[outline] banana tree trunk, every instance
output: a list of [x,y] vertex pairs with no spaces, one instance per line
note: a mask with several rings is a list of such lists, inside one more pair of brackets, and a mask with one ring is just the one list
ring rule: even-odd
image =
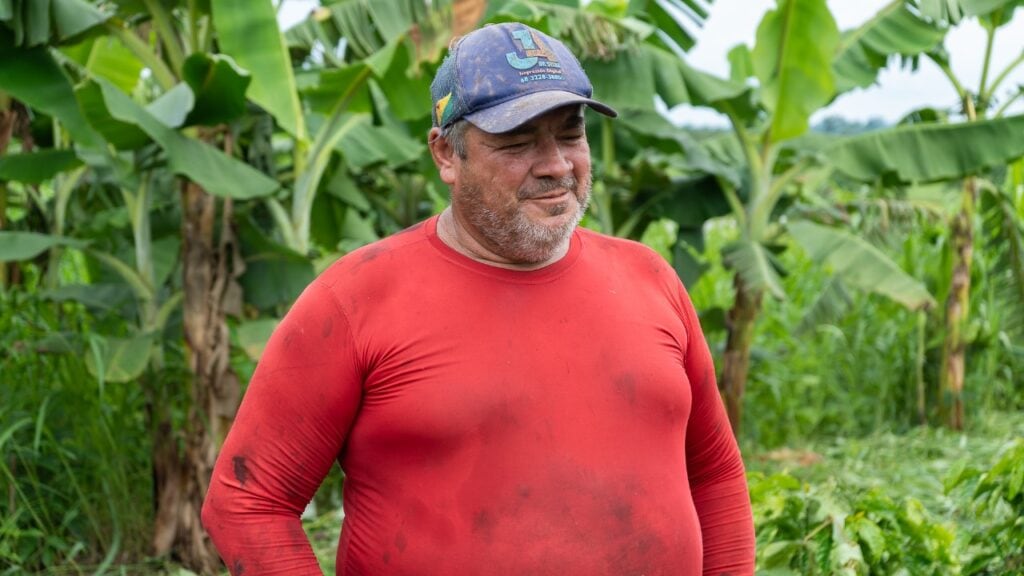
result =
[[228,198],[221,203],[220,226],[217,221],[218,201],[194,182],[186,181],[182,184],[183,242],[184,331],[191,377],[190,401],[184,439],[184,452],[179,454],[177,448],[155,447],[156,457],[165,459],[163,493],[157,495],[158,509],[154,544],[158,554],[173,551],[184,565],[200,573],[215,573],[220,567],[219,556],[201,526],[201,509],[219,446],[236,412],[240,396],[240,383],[229,364],[230,345],[226,314],[240,312],[241,293],[235,278],[241,273],[241,262],[232,231],[232,202]]
[[728,335],[720,386],[724,395],[727,412],[734,435],[740,436],[742,421],[742,402],[748,373],[750,353],[755,323],[760,310],[763,295],[762,291],[750,289],[737,274],[734,279],[735,291],[735,301],[727,316],[726,323]]
[[978,188],[976,177],[965,180],[962,207],[951,223],[952,274],[950,290],[946,304],[945,332],[940,379],[940,407],[943,421],[951,429],[962,430],[964,426],[963,392],[965,367],[965,344],[964,334],[968,319],[973,253],[973,225]]

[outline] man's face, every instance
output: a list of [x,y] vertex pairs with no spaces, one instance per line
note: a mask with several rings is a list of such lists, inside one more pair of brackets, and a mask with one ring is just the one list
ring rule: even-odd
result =
[[510,132],[492,135],[470,126],[466,133],[466,159],[455,159],[452,181],[452,209],[460,223],[485,247],[512,263],[531,264],[545,262],[566,242],[586,210],[591,188],[590,153],[586,137],[581,107],[575,105],[554,110]]

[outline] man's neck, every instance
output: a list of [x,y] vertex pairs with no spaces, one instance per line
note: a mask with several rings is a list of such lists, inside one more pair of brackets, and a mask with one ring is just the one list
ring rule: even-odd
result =
[[440,240],[457,252],[471,259],[491,266],[514,270],[525,271],[536,270],[550,265],[558,261],[568,253],[570,243],[569,238],[554,251],[551,257],[538,263],[517,262],[504,257],[489,248],[460,224],[450,205],[440,215],[437,222],[437,234]]

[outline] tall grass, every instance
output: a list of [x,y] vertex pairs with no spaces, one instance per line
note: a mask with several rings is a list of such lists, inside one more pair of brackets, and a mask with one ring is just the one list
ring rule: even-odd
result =
[[0,562],[6,574],[63,570],[73,573],[96,573],[123,560],[145,555],[150,531],[151,480],[149,476],[149,453],[141,389],[136,385],[100,386],[88,371],[84,360],[91,320],[82,305],[47,302],[22,290],[0,294],[0,373],[0,479]]

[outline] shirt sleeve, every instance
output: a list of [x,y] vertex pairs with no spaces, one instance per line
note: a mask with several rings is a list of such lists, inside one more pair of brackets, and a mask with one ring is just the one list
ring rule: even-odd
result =
[[695,311],[685,290],[680,283],[682,309],[688,340],[684,361],[692,391],[692,409],[687,428],[686,455],[690,487],[701,526],[703,546],[703,576],[742,576],[754,574],[755,539],[752,513],[743,462],[717,387],[714,364]]
[[339,455],[361,399],[362,380],[349,323],[330,289],[317,280],[305,290],[270,338],[215,465],[202,513],[203,524],[232,575],[250,574],[322,575],[321,571],[299,517]]

